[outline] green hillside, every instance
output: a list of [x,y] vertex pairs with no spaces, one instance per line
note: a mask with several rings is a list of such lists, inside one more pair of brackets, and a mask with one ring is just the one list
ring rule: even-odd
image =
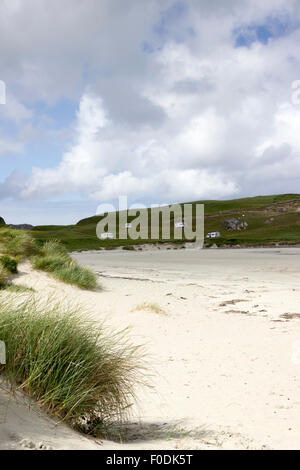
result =
[[[192,204],[203,203],[205,207],[205,233],[212,231],[220,231],[221,238],[205,241],[206,247],[214,243],[220,246],[225,245],[240,245],[245,246],[285,244],[300,244],[300,194],[285,194],[283,195],[262,196],[222,201],[215,200],[197,201]],[[35,227],[31,234],[42,243],[46,240],[52,239],[61,240],[68,250],[111,249],[121,245],[129,249],[131,245],[158,242],[150,239],[133,241],[129,240],[99,240],[96,236],[96,225],[101,220],[101,216],[93,216],[79,221],[76,225],[64,226],[41,226]],[[232,218],[244,220],[249,224],[246,230],[227,231],[223,225],[224,221]],[[171,237],[172,242],[182,244]]]

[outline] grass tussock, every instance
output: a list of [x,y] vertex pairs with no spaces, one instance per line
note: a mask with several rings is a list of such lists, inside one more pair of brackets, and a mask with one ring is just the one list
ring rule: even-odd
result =
[[141,356],[139,348],[132,346],[126,339],[126,332],[108,334],[103,325],[84,319],[78,310],[70,309],[62,312],[58,306],[49,304],[44,306],[31,298],[20,304],[13,305],[10,298],[2,300],[0,306],[0,339],[6,343],[7,363],[0,370],[12,386],[22,390],[50,413],[61,418],[76,428],[98,436],[112,420],[121,419],[125,417],[134,398],[134,386],[141,378]]
[[133,311],[147,311],[152,312],[158,314],[166,314],[165,310],[162,309],[158,304],[154,303],[145,303],[147,302],[140,304],[135,307],[134,307]]
[[0,264],[9,271],[13,274],[16,274],[18,271],[17,266],[18,268],[18,262],[17,260],[6,255],[2,255],[4,256],[0,256]]
[[40,249],[39,254],[33,258],[33,268],[41,270],[51,273],[55,277],[60,280],[67,283],[72,284],[84,289],[95,289],[97,286],[97,279],[95,274],[90,270],[81,266],[75,261],[71,259],[66,250],[59,242],[53,241],[48,241]]
[[17,230],[5,228],[1,228],[0,235],[0,252],[6,255],[17,258],[22,259],[29,257],[38,253],[38,245],[29,233],[21,230]]
[[9,283],[11,278],[11,274],[1,263],[0,266],[0,289],[5,288]]

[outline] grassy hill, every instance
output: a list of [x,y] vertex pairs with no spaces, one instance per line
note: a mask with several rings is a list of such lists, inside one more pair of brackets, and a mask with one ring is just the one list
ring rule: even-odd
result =
[[[238,245],[246,246],[284,244],[300,244],[300,194],[282,194],[284,195],[261,196],[221,201],[215,200],[197,201],[192,204],[203,203],[205,207],[205,233],[212,231],[221,231],[220,239],[205,240],[206,247],[214,243],[220,246],[225,245]],[[133,245],[148,243],[154,243],[151,239],[132,241],[134,240],[99,240],[96,236],[96,225],[101,220],[102,216],[94,216],[79,221],[76,225],[62,226],[37,226],[32,232],[33,236],[41,243],[50,239],[60,240],[68,250],[111,249],[122,245],[128,249]],[[242,219],[243,215],[249,227],[245,230],[226,231],[223,226],[224,220],[232,218]],[[171,242],[180,243],[179,242],[171,238]]]

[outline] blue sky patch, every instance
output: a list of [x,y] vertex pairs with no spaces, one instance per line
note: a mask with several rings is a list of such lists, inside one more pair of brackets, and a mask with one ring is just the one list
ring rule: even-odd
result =
[[260,24],[252,24],[240,27],[235,29],[233,33],[235,40],[235,47],[249,47],[255,42],[259,42],[265,45],[268,44],[269,40],[279,38],[287,35],[299,28],[300,24],[295,24],[289,16],[284,15],[281,17],[269,16],[265,18],[264,22]]
[[163,37],[169,34],[169,29],[175,21],[176,22],[182,19],[182,17],[186,15],[188,9],[187,4],[179,1],[173,4],[168,8],[162,12],[160,20],[154,27],[154,30],[158,35]]
[[78,103],[74,103],[66,99],[62,99],[53,106],[49,106],[44,102],[40,101],[36,103],[32,107],[35,115],[39,118],[44,115],[51,119],[56,128],[68,127],[76,118],[76,114],[78,107]]
[[178,1],[173,3],[170,7],[161,12],[159,21],[153,26],[153,36],[151,40],[144,40],[141,45],[142,52],[146,54],[152,54],[162,49],[163,45],[170,39],[178,43],[182,43],[191,38],[195,37],[196,33],[193,27],[186,25],[187,13],[189,8],[188,4],[180,1]]

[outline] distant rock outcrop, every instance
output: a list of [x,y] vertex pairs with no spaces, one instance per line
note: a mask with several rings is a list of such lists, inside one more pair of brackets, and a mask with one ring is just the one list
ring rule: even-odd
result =
[[0,226],[6,225],[5,221],[1,216],[0,219]]
[[223,225],[226,230],[229,231],[244,230],[248,227],[248,223],[244,220],[237,219],[235,218],[230,218],[232,219],[225,220],[222,225]]
[[212,249],[217,249],[218,248],[217,244],[213,244],[213,245],[209,247]]

